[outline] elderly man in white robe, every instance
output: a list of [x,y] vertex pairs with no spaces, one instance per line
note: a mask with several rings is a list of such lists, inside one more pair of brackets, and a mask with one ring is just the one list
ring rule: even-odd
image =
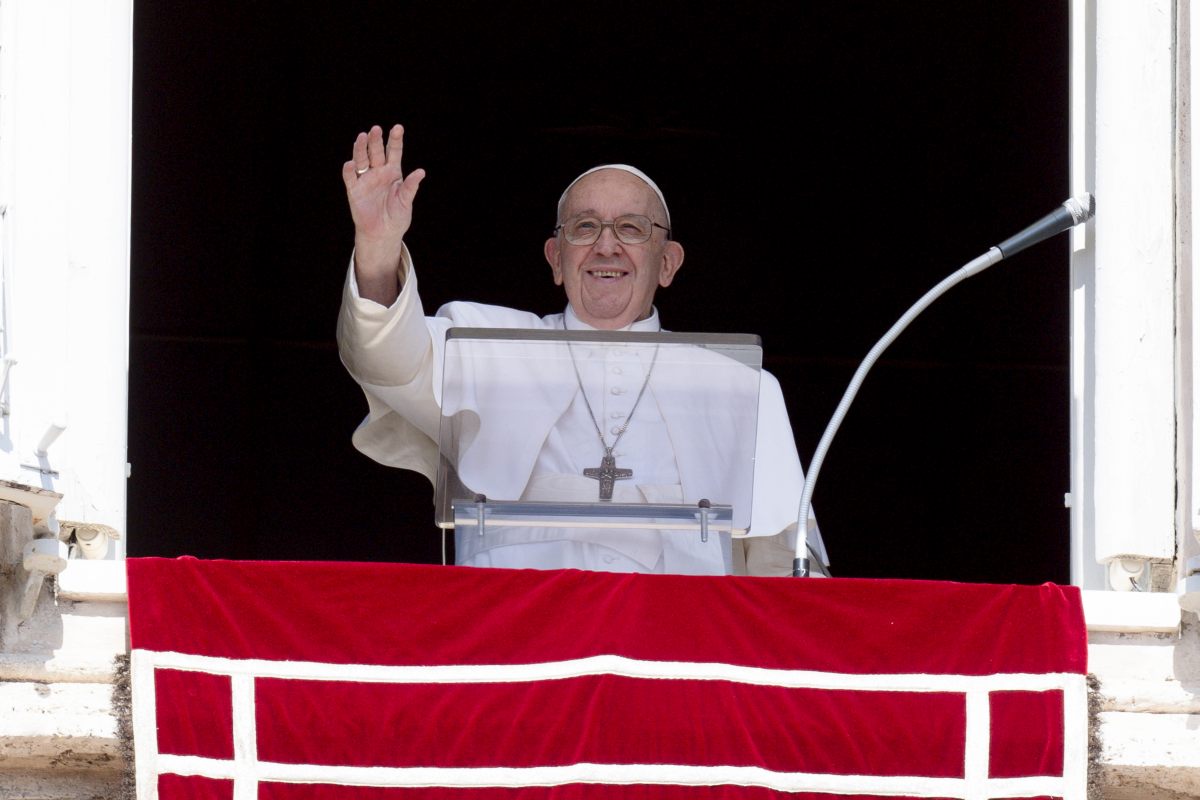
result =
[[[403,128],[396,124],[386,134],[378,125],[358,135],[342,172],[355,231],[354,250],[345,284],[337,331],[341,360],[365,393],[369,412],[352,437],[357,449],[383,464],[418,471],[433,481],[437,471],[441,387],[436,385],[445,351],[446,330],[455,327],[657,332],[662,328],[653,302],[657,288],[669,286],[684,260],[684,248],[670,236],[670,216],[662,191],[645,173],[625,164],[608,164],[585,171],[566,188],[558,204],[556,228],[543,247],[555,283],[565,289],[567,305],[562,313],[541,317],[530,312],[470,302],[452,302],[427,317],[421,303],[413,261],[404,243],[424,169],[402,172]],[[702,574],[790,575],[797,548],[796,520],[803,474],[778,382],[766,371],[761,372],[750,535],[733,539],[597,529],[581,533],[555,528],[484,537],[456,535],[456,564],[479,566]],[[659,454],[634,458],[635,483],[654,488],[655,496],[681,500],[684,493],[666,416],[631,385],[624,426],[617,428],[626,453]],[[531,488],[566,471],[581,474],[580,462],[596,455],[573,452],[582,437],[598,438],[607,455],[618,442],[606,440],[582,387],[559,418],[531,423],[530,436],[543,443],[524,479]],[[828,559],[819,531],[810,517],[807,549],[815,565],[814,574],[827,574]]]

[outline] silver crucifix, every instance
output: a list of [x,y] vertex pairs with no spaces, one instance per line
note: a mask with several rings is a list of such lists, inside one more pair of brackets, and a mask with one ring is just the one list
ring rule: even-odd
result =
[[608,452],[603,456],[600,466],[596,468],[586,468],[582,471],[585,476],[599,481],[599,500],[612,500],[614,485],[615,480],[630,478],[633,474],[632,469],[620,469],[615,466],[615,457]]

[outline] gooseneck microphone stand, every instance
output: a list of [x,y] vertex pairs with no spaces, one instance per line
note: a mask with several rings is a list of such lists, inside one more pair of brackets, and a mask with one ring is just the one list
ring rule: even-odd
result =
[[1076,198],[1069,199],[1053,212],[968,263],[936,285],[906,311],[869,352],[858,368],[825,430],[806,472],[798,515],[797,541],[792,577],[809,577],[808,521],[810,516],[812,495],[819,472],[831,442],[869,370],[882,353],[916,317],[935,300],[956,284],[1029,247],[1088,220],[1095,215],[1095,197],[1087,192]]

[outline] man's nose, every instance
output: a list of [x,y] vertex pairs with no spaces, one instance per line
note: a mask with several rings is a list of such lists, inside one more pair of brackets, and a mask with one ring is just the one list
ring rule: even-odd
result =
[[609,223],[603,225],[599,236],[593,248],[600,254],[609,255],[618,252],[622,244],[615,234],[613,224]]

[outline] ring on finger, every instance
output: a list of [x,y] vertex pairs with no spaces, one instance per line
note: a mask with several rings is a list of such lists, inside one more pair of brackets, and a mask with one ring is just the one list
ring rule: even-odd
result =
[[371,167],[367,166],[362,168],[356,167],[355,172],[357,176],[361,176],[367,172]]

